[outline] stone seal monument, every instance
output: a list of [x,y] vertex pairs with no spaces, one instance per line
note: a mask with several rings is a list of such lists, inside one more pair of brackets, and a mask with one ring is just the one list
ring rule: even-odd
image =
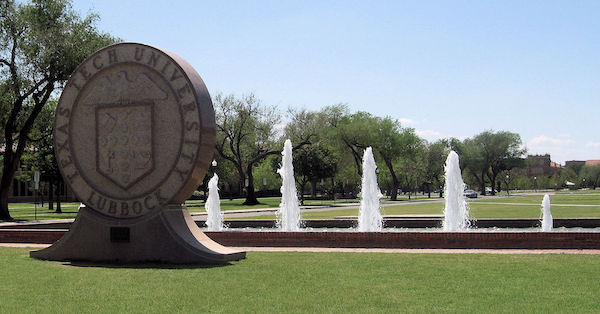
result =
[[224,247],[208,238],[197,226],[183,204],[201,182],[212,160],[216,135],[215,116],[210,96],[200,76],[187,62],[174,53],[137,43],[121,43],[101,49],[85,60],[71,76],[63,91],[57,107],[54,125],[54,143],[56,158],[64,180],[83,204],[68,233],[51,247],[30,253],[32,257],[51,260],[75,260],[109,262],[221,263],[244,258],[246,253]]

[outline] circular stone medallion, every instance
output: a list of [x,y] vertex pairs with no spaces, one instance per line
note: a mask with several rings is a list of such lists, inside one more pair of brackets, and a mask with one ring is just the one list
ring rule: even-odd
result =
[[200,183],[212,159],[215,141],[215,116],[210,96],[201,78],[187,62],[175,54],[142,44],[132,43],[121,43],[103,48],[85,60],[71,76],[63,91],[56,111],[54,135],[55,152],[61,173],[77,197],[90,208],[108,216],[128,218],[138,217],[162,208],[169,203],[179,204],[186,200]]

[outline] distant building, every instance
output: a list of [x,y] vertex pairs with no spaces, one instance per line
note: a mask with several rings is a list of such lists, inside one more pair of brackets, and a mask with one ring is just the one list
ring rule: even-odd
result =
[[[18,170],[9,190],[8,202],[33,202],[42,198],[48,200],[49,186],[48,182],[41,181],[39,187],[38,194],[36,197],[32,182],[18,180],[19,174]],[[53,191],[53,194],[59,194],[62,201],[69,201],[71,202],[76,201],[76,197],[68,186],[64,183],[59,185],[58,191]],[[54,199],[56,199],[55,195]]]
[[561,164],[552,162],[549,154],[543,155],[527,155],[527,175],[531,177],[536,176],[551,176],[558,171],[564,167]]
[[574,167],[581,166],[585,165],[586,161],[576,160],[570,160],[572,161],[567,161],[565,162],[565,166],[567,167],[572,166],[570,167],[576,166]]
[[585,163],[586,166],[593,166],[600,165],[600,160],[586,160]]
[[578,166],[580,167],[585,165],[586,166],[593,166],[600,165],[600,160],[584,160],[586,161],[580,160],[573,160],[569,161],[566,161],[565,167],[572,166]]

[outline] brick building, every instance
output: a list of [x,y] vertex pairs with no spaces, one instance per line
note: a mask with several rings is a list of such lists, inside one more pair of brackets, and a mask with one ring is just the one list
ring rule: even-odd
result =
[[544,155],[527,155],[527,174],[529,177],[540,176],[551,176],[564,167],[558,163],[552,162],[549,153]]

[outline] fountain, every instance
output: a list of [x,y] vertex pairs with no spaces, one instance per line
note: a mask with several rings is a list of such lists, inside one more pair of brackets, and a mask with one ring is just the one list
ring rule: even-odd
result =
[[208,183],[209,193],[205,205],[205,209],[207,213],[207,217],[206,224],[208,231],[223,231],[223,215],[220,209],[220,200],[218,190],[218,175],[215,173]]
[[365,151],[363,157],[363,170],[361,194],[360,210],[358,220],[358,230],[362,232],[374,232],[382,230],[383,220],[380,211],[380,198],[383,196],[378,188],[376,170],[377,167],[375,163],[371,147],[368,147]]
[[[539,230],[540,219],[480,219],[469,223],[467,205],[463,196],[464,183],[461,178],[457,154],[451,151],[446,162],[446,206],[444,210],[443,228],[439,228],[440,221],[438,217],[388,217],[385,221],[386,229],[382,228],[383,220],[379,212],[381,194],[377,184],[376,168],[371,147],[367,149],[363,157],[363,182],[358,229],[352,228],[356,219],[311,219],[302,221],[302,231],[300,227],[300,213],[293,174],[291,143],[288,139],[285,144],[282,166],[278,171],[283,179],[281,204],[278,213],[280,220],[230,220],[227,229],[221,230],[223,221],[219,211],[217,175],[210,180],[206,209],[208,214],[206,236],[222,245],[240,247],[386,248],[421,249],[600,249],[600,218],[557,219],[552,222],[549,197],[545,195],[543,204],[542,231],[555,227],[554,232],[530,232]],[[70,226],[69,222],[36,222],[31,225],[18,223],[0,228],[0,241],[9,242],[53,243],[62,237]],[[469,228],[474,228],[469,232],[456,232]]]
[[445,198],[444,219],[442,225],[444,231],[458,231],[468,229],[470,225],[468,206],[464,194],[465,185],[463,181],[459,164],[459,157],[457,153],[451,150],[446,160],[445,167],[445,185],[444,190]]
[[550,198],[548,194],[545,194],[543,198],[542,205],[542,209],[541,230],[543,232],[548,232],[552,231],[553,227],[553,220],[551,212],[551,207]]
[[300,209],[298,204],[298,200],[293,168],[292,149],[291,141],[287,139],[284,145],[284,149],[282,153],[282,166],[277,171],[282,178],[282,185],[280,190],[282,195],[280,206],[277,215],[279,218],[276,225],[282,231],[299,231],[300,227]]

